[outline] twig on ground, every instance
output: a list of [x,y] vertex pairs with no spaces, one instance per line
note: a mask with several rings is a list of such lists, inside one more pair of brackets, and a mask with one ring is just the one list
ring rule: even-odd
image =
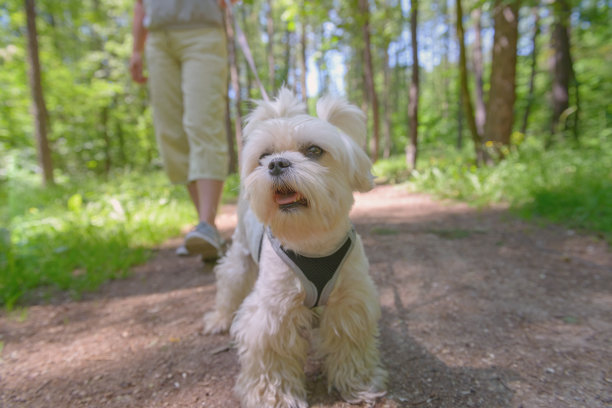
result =
[[209,354],[214,355],[229,351],[234,345],[233,342],[230,342],[225,345],[218,347],[210,351]]

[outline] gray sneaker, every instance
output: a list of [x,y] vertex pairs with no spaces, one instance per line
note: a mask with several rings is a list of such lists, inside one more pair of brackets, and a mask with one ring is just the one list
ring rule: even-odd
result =
[[176,248],[175,253],[177,256],[186,257],[191,255],[187,249],[184,244],[182,244]]
[[191,231],[185,236],[185,247],[190,254],[200,254],[203,261],[213,260],[220,257],[223,243],[223,241],[216,228],[209,224],[202,221]]

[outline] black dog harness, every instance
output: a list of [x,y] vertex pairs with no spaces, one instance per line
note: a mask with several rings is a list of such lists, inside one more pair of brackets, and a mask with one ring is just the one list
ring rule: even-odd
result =
[[[354,246],[356,239],[356,234],[353,226],[347,234],[345,241],[336,249],[331,254],[321,257],[310,257],[299,254],[293,251],[283,248],[279,241],[273,236],[269,228],[266,228],[266,234],[276,254],[294,271],[301,282],[306,294],[304,305],[307,307],[312,308],[325,305],[333,289],[340,270]],[[261,251],[261,243],[258,250]],[[261,255],[258,253],[257,258]]]

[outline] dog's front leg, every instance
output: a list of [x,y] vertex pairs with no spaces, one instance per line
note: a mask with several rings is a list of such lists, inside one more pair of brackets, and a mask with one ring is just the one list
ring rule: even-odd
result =
[[350,403],[356,403],[362,401],[372,401],[385,394],[386,371],[381,366],[378,348],[378,320],[380,316],[380,309],[376,290],[370,279],[366,278],[342,283],[333,293],[321,317],[320,333],[321,339],[320,352],[324,359],[324,367],[327,377],[330,390],[333,386],[339,391],[343,399]]
[[204,316],[204,332],[208,334],[225,332],[229,329],[235,314],[244,299],[252,289],[257,275],[256,267],[248,251],[243,243],[238,238],[238,234],[234,234],[234,240],[228,252],[215,268],[216,281],[217,289],[215,301],[215,309]]
[[256,289],[245,300],[238,312],[231,329],[231,333],[237,344],[241,368],[235,388],[245,408],[307,408],[304,367],[308,349],[308,342],[303,333],[311,324],[311,312],[300,304],[287,302],[287,299],[277,299],[261,296]]

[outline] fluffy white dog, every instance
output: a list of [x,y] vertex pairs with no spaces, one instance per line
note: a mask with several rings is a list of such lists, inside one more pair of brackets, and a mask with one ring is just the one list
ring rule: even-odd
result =
[[[229,329],[237,344],[241,369],[235,388],[245,408],[286,407],[307,407],[304,369],[310,342],[321,359],[330,391],[334,386],[347,402],[372,401],[384,394],[386,372],[381,366],[377,345],[380,310],[377,291],[368,271],[369,267],[360,237],[356,235],[348,214],[354,202],[353,191],[367,191],[372,188],[371,163],[361,147],[365,141],[366,128],[364,115],[358,108],[340,99],[324,98],[317,103],[317,117],[307,116],[305,106],[289,91],[284,88],[274,102],[261,102],[248,119],[245,129],[246,140],[241,161],[241,198],[239,202],[239,220],[230,249],[216,268],[217,289],[215,310],[205,315],[205,333],[218,333]],[[318,323],[317,336],[311,336],[311,328]]]

